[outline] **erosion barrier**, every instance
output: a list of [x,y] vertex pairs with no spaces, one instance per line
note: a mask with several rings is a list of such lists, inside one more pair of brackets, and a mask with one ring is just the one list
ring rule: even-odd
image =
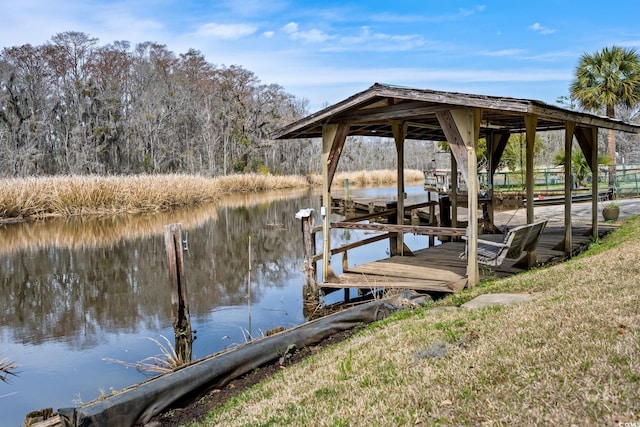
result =
[[78,407],[59,409],[59,414],[62,424],[67,427],[118,426],[128,427],[148,422],[153,416],[162,412],[179,399],[215,388],[221,388],[236,378],[277,359],[291,348],[302,348],[317,343],[330,336],[339,332],[351,329],[358,325],[368,323],[385,318],[390,312],[407,303],[407,297],[393,300],[378,300],[357,306],[245,344],[190,364],[176,371],[162,375],[127,389],[119,393]]

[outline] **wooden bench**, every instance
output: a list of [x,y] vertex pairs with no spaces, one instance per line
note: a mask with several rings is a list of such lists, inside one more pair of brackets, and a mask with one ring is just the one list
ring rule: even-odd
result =
[[[538,243],[540,237],[547,223],[546,218],[535,222],[510,229],[505,236],[502,242],[494,242],[482,239],[478,239],[478,263],[493,266],[498,266],[502,264],[505,258],[514,259],[518,259],[523,252],[529,252],[534,251]],[[460,255],[460,259],[467,259],[468,244],[465,248],[465,252]],[[462,239],[467,240],[466,236]]]

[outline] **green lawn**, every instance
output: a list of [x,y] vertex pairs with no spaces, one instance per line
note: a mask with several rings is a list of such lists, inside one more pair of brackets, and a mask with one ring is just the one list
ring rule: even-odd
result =
[[[640,423],[640,257],[640,217],[625,220],[622,226],[603,241],[595,242],[587,253],[565,263],[481,285],[423,308],[400,312],[365,329],[350,339],[282,371],[277,375],[245,392],[208,416],[204,422],[192,426],[272,426],[288,425],[311,426],[549,425],[616,425],[620,422]],[[497,292],[528,293],[534,297],[533,302],[504,307],[470,310],[454,308],[480,294]],[[421,357],[435,348],[447,354],[440,358]]]

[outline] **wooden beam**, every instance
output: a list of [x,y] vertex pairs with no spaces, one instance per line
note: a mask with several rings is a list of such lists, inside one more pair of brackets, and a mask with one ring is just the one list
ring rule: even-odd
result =
[[331,122],[343,122],[347,121],[351,123],[371,123],[380,122],[425,116],[433,114],[438,111],[445,111],[450,109],[451,107],[447,105],[437,105],[433,104],[429,105],[418,101],[409,101],[380,107],[371,107],[363,108],[343,114],[339,114],[332,118]]
[[533,106],[528,109],[531,114],[538,115],[549,120],[555,120],[560,123],[568,121],[572,121],[587,128],[599,127],[633,133],[639,133],[635,125],[626,123],[622,121],[609,119],[591,114],[565,110],[552,107]]
[[[404,195],[405,191],[404,172],[404,147],[406,128],[402,122],[394,120],[391,124],[395,142],[397,157],[397,210],[399,214],[396,216],[397,224],[402,225],[404,222]],[[403,255],[404,244],[403,233],[398,233],[396,240],[395,254]]]
[[420,235],[436,235],[456,237],[466,236],[466,229],[461,228],[443,227],[421,226],[389,224],[371,223],[355,223],[343,221],[341,222],[332,222],[332,228],[363,230],[382,232],[387,232],[410,233]]
[[[534,194],[533,190],[534,184],[534,161],[535,145],[537,121],[537,116],[533,115],[525,115],[526,141],[526,195],[527,201],[531,201],[531,203],[527,203],[526,207],[527,213],[527,223],[530,224],[534,222]],[[537,259],[535,250],[527,253],[528,261],[528,267],[530,268],[535,264]]]
[[[481,114],[481,109],[468,109],[464,108],[435,113],[437,118],[449,143],[451,150],[459,164],[466,182],[468,191],[468,222],[467,235],[469,248],[468,253],[468,285],[473,286],[479,283],[479,276],[477,254],[478,222],[477,210],[478,204],[478,184],[476,151],[480,128]],[[452,169],[452,179],[455,172]]]
[[593,164],[592,155],[592,151],[593,139],[591,135],[591,128],[576,127],[574,132],[576,139],[590,169],[591,169]]
[[493,141],[491,155],[491,174],[493,175],[497,169],[499,163],[506,147],[511,134],[508,132],[492,132]]
[[494,191],[494,176],[509,139],[511,133],[502,131],[491,131],[486,138],[487,143],[488,157],[489,163],[488,168],[488,182],[489,196],[491,200],[488,211],[490,226],[494,228],[494,212],[495,208]]
[[[457,126],[457,121],[465,121],[464,115],[468,114],[468,110],[464,109],[459,109],[457,110],[450,110],[438,112],[437,111],[436,116],[445,135],[449,144],[451,151],[455,157],[458,164],[462,172],[464,179],[468,184],[468,159],[466,145],[464,138]],[[452,169],[452,180],[454,172]]]
[[576,127],[575,131],[575,135],[581,149],[592,172],[592,232],[594,237],[598,237],[598,171],[598,128],[596,127],[587,128],[581,127]]
[[[348,123],[339,123],[337,126],[333,139],[327,161],[328,163],[329,190],[331,186],[344,145],[349,132],[350,124]],[[323,145],[324,143],[324,133],[323,135]]]
[[565,160],[564,164],[565,172],[565,179],[564,190],[565,194],[564,207],[564,226],[565,230],[564,239],[564,251],[566,255],[571,256],[572,250],[572,235],[571,222],[572,200],[572,155],[571,157],[574,132],[576,127],[574,122],[566,122],[565,127]]
[[457,192],[458,182],[457,178],[458,164],[460,164],[466,181],[467,169],[467,159],[464,141],[456,125],[455,120],[450,110],[437,112],[436,116],[449,144],[451,152],[451,194],[452,226],[457,228]]

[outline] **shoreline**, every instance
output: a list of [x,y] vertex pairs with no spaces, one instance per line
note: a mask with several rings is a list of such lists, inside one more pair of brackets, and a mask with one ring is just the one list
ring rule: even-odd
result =
[[[321,181],[317,176],[290,175],[286,176],[244,174],[215,177],[205,177],[194,175],[152,175],[106,176],[91,175],[13,178],[0,178],[0,184],[4,189],[0,194],[0,224],[17,223],[53,217],[90,217],[163,212],[177,208],[218,202],[224,196],[233,194],[256,193],[272,190],[282,190],[312,188],[319,185]],[[336,180],[349,179],[355,187],[371,185],[395,184],[395,171],[381,170],[337,174]],[[408,170],[406,174],[407,182],[422,181],[422,171]]]

